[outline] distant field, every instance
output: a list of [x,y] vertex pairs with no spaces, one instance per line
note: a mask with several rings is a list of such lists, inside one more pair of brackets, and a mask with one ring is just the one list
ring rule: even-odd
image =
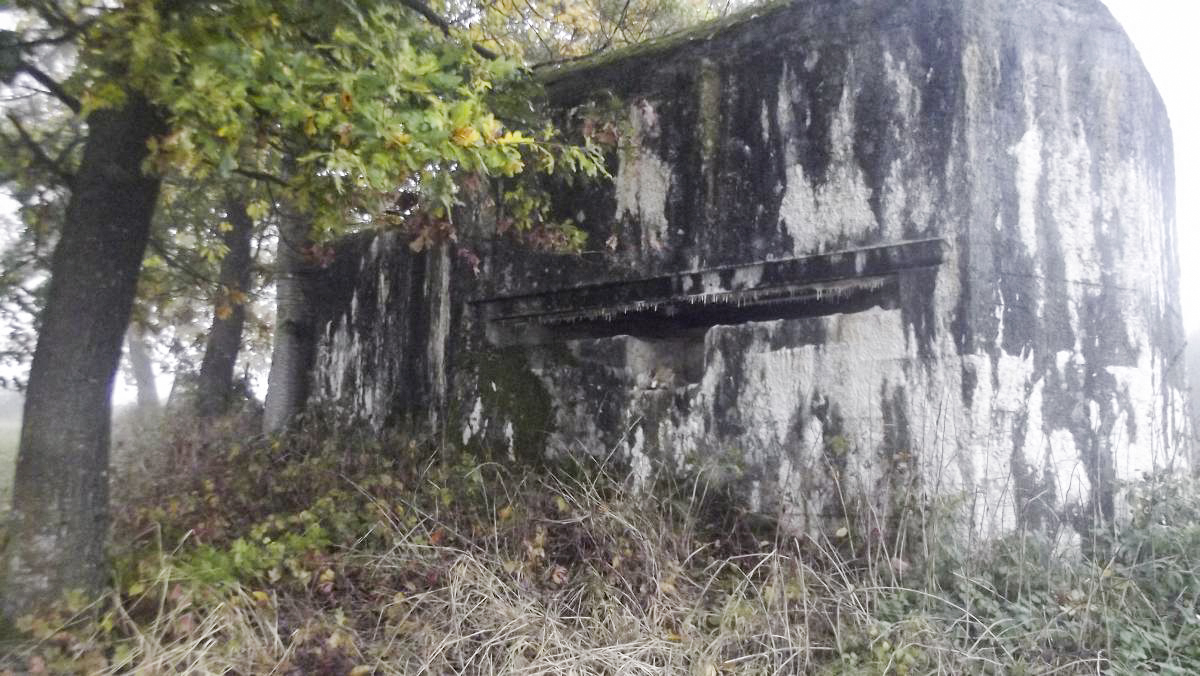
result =
[[19,426],[17,422],[4,421],[0,423],[0,512],[7,510],[9,506],[9,497],[19,436]]

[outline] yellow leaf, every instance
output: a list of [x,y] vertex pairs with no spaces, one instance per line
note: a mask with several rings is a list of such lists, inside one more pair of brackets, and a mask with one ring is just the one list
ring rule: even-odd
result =
[[137,596],[142,594],[145,590],[144,584],[141,582],[136,582],[131,584],[128,590],[128,594],[131,596]]
[[495,119],[493,115],[488,115],[482,122],[482,131],[484,139],[487,143],[495,143],[497,140],[497,135],[500,131],[502,127],[501,123]]
[[498,144],[506,145],[528,143],[530,139],[524,136],[518,131],[508,131],[500,137],[497,141]]
[[223,321],[228,319],[233,315],[233,310],[230,305],[222,303],[216,307],[215,314],[218,319]]
[[455,129],[452,135],[452,140],[457,144],[464,147],[478,144],[481,139],[479,132],[473,126],[464,126]]
[[325,569],[318,578],[320,582],[325,583],[332,582],[335,578],[335,574],[333,570],[329,569]]
[[[270,205],[262,200],[257,200],[250,203],[246,206],[247,215],[254,220],[260,220],[266,216],[270,209]],[[309,121],[311,122],[311,117]]]
[[221,221],[218,225],[219,232],[223,233],[227,233],[233,230],[233,225],[228,221]]
[[497,515],[502,522],[511,518],[514,512],[513,506],[509,505],[502,508],[497,512]]
[[269,600],[269,595],[266,591],[257,590],[252,592],[252,596],[258,603],[262,604],[266,604]]
[[364,676],[373,672],[373,668],[367,665],[357,665],[349,672],[350,676]]
[[389,134],[387,138],[389,146],[398,148],[409,144],[412,140],[412,136],[407,133],[399,131],[394,131]]

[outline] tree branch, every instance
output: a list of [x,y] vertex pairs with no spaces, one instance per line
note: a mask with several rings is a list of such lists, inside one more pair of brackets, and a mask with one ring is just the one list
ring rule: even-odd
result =
[[208,275],[202,273],[171,255],[161,241],[156,237],[152,236],[148,241],[149,246],[155,253],[161,257],[168,266],[193,278],[198,281],[213,285],[219,285],[219,282]]
[[40,46],[64,44],[72,40],[95,23],[97,19],[89,19],[79,23],[71,23],[64,25],[62,34],[51,35],[10,43],[7,47],[25,50]]
[[[451,27],[449,23],[420,0],[398,0],[400,4],[416,12],[442,31],[444,35],[451,36]],[[485,58],[492,60],[499,58],[498,54],[487,48],[477,44],[471,43],[472,48],[479,54]]]
[[21,140],[31,151],[35,161],[42,165],[61,180],[69,187],[74,183],[74,176],[50,157],[41,146],[28,132],[14,113],[10,112],[6,115],[15,128]]
[[631,0],[625,0],[625,2],[618,20],[602,45],[597,51],[603,51],[612,45],[613,40],[618,32],[623,29],[627,14],[630,6]]
[[65,27],[71,29],[77,28],[77,24],[64,12],[52,3],[40,2],[31,2],[33,10],[49,25],[55,27]]
[[47,89],[51,95],[58,99],[76,114],[81,113],[82,107],[80,100],[65,91],[60,84],[44,72],[29,63],[22,63],[18,66],[17,71],[26,73],[36,81]]
[[252,170],[238,168],[233,170],[233,173],[255,180],[266,182],[285,187],[289,185],[286,180],[269,173]]

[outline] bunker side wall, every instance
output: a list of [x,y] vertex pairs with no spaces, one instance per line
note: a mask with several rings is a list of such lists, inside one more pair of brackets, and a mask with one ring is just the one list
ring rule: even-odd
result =
[[[1162,103],[1127,38],[1097,1],[922,0],[910,3],[826,1],[800,3],[674,48],[546,77],[565,124],[616,129],[621,141],[611,149],[612,185],[557,187],[559,216],[573,218],[590,236],[582,256],[534,254],[492,237],[496,212],[485,195],[474,196],[460,218],[470,248],[486,255],[479,277],[448,247],[415,255],[390,235],[375,241],[345,278],[353,300],[329,316],[319,370],[323,398],[343,402],[378,426],[405,424],[495,453],[532,458],[559,452],[612,453],[647,481],[659,470],[707,473],[735,487],[752,508],[781,515],[794,530],[810,530],[852,511],[890,524],[935,502],[960,511],[963,530],[988,534],[1029,526],[1071,533],[1121,510],[1114,482],[1180,464],[1185,435],[1170,130]],[[509,331],[515,342],[497,348],[478,300],[732,266],[715,291],[749,299],[758,263],[941,239],[941,261],[878,276],[846,274],[834,291],[779,316],[682,312],[689,321],[632,318],[613,329],[581,335],[535,325]]]

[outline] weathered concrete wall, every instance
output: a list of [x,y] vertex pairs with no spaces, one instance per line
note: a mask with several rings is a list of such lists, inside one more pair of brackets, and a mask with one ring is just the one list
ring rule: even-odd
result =
[[[465,443],[498,444],[515,454],[572,449],[620,455],[645,475],[654,467],[712,471],[742,484],[751,506],[781,514],[798,531],[847,509],[889,514],[936,495],[957,497],[974,530],[990,534],[1023,525],[1083,528],[1095,515],[1113,515],[1115,481],[1181,463],[1184,410],[1170,130],[1163,105],[1128,39],[1097,0],[815,0],[771,9],[766,16],[609,60],[544,75],[558,110],[613,115],[625,132],[624,146],[612,154],[613,184],[560,190],[557,208],[588,230],[590,254],[568,257],[521,253],[496,241],[477,281],[445,250],[414,257],[397,240],[378,239],[362,259],[346,307],[331,314],[319,372],[324,397],[344,401],[376,424],[424,424]],[[489,205],[479,203],[472,220],[486,226]]]

